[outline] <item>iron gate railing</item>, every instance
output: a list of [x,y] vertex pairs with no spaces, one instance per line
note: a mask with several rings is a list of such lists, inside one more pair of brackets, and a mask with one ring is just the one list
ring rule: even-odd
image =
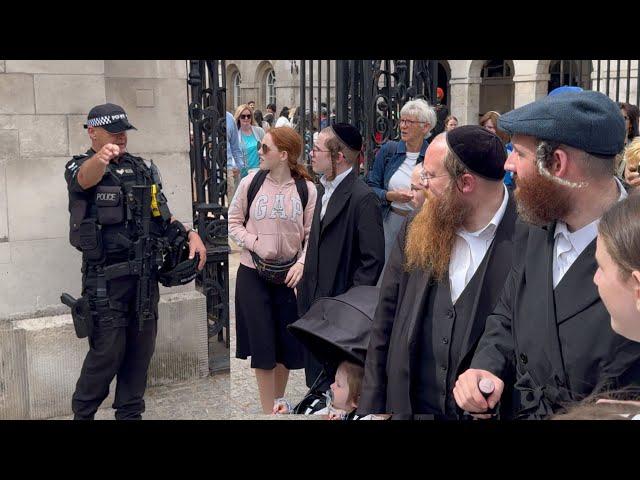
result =
[[[618,102],[634,103],[637,107],[640,103],[640,91],[638,79],[638,73],[640,62],[639,60],[597,60],[595,72],[596,76],[595,85],[592,85],[592,89],[603,93]],[[632,70],[635,70],[635,77],[632,76]],[[635,86],[635,95],[632,94],[634,88]],[[632,67],[635,62],[635,68]]]
[[320,130],[320,115],[317,114],[322,102],[326,104],[328,117],[333,121],[350,123],[358,128],[364,138],[363,155],[363,171],[368,172],[372,167],[375,154],[382,143],[399,138],[399,111],[406,102],[415,98],[423,98],[433,104],[436,96],[437,68],[437,60],[336,60],[333,71],[331,60],[300,60],[299,118],[297,128],[305,140],[304,164],[309,165],[309,152],[312,146],[314,132]]
[[[193,187],[193,213],[194,225],[207,247],[207,259],[206,266],[197,278],[197,285],[206,297],[209,338],[217,336],[220,342],[224,339],[224,328],[226,332],[225,346],[229,349],[229,251],[227,231],[227,208],[225,198],[227,188],[226,159],[226,91],[225,62],[221,60],[189,60],[188,86],[190,87],[188,112],[192,136],[190,152]],[[222,368],[228,368],[228,360],[222,363]],[[214,369],[219,369],[218,365],[209,365]]]

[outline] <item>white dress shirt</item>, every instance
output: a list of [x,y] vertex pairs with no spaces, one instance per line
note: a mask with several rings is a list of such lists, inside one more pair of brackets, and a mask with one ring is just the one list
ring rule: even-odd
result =
[[[553,257],[553,287],[555,289],[571,266],[583,251],[597,236],[597,229],[600,218],[573,232],[569,232],[566,223],[561,221],[557,222],[554,233],[555,239]],[[620,201],[627,197],[627,193],[619,180],[614,177],[617,183],[620,193],[618,201]]]
[[455,303],[460,295],[464,290],[477,270],[488,250],[495,236],[496,231],[506,211],[509,195],[505,185],[504,190],[503,201],[493,217],[486,226],[475,232],[471,232],[461,229],[457,232],[449,264],[449,274],[451,297],[452,303]]
[[338,175],[331,181],[327,180],[324,175],[320,178],[320,182],[324,188],[324,193],[322,197],[321,204],[321,211],[320,215],[321,221],[326,213],[326,209],[331,196],[338,186],[351,171],[352,171],[353,167],[350,167],[349,169],[342,173]]

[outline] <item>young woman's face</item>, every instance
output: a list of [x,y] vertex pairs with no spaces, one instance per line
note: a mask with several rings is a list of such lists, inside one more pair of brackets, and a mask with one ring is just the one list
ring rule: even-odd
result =
[[272,137],[268,132],[263,138],[260,146],[259,147],[259,167],[263,170],[271,170],[275,168],[283,162],[283,156],[282,152],[279,152],[273,141]]
[[447,131],[447,132],[452,130],[458,126],[458,124],[457,120],[452,118],[447,123],[445,127],[445,131]]
[[487,130],[495,134],[496,134],[496,127],[492,120],[490,119],[489,119],[484,123],[483,127]]
[[600,234],[597,238],[596,260],[599,265],[593,279],[598,288],[600,296],[611,317],[611,325],[613,330],[623,336],[640,343],[640,303],[637,299],[638,282],[633,274],[626,280],[622,279],[620,269],[610,255]]
[[248,109],[244,109],[241,113],[239,117],[241,127],[251,126],[251,120],[252,112]]

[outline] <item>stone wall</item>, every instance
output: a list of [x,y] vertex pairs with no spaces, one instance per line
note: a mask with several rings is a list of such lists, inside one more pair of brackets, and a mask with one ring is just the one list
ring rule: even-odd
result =
[[[82,153],[90,146],[84,125],[89,108],[106,101],[120,104],[138,130],[129,132],[129,151],[156,160],[161,170],[171,211],[180,220],[191,222],[191,199],[189,173],[186,62],[182,60],[171,61],[97,60],[86,61],[4,60],[0,62],[0,286],[0,318],[37,316],[41,314],[61,313],[66,307],[60,305],[59,296],[62,291],[80,294],[80,255],[68,242],[68,211],[64,166],[72,155]],[[193,285],[173,291],[194,290]]]

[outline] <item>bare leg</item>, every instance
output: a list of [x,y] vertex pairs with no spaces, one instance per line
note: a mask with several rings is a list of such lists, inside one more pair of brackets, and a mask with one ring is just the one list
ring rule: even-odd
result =
[[284,396],[289,376],[289,370],[281,364],[277,364],[274,370],[275,372],[275,392],[276,398],[280,398]]
[[264,414],[271,414],[273,410],[274,401],[276,397],[275,392],[275,369],[267,370],[255,368],[254,371],[256,376],[262,409]]

